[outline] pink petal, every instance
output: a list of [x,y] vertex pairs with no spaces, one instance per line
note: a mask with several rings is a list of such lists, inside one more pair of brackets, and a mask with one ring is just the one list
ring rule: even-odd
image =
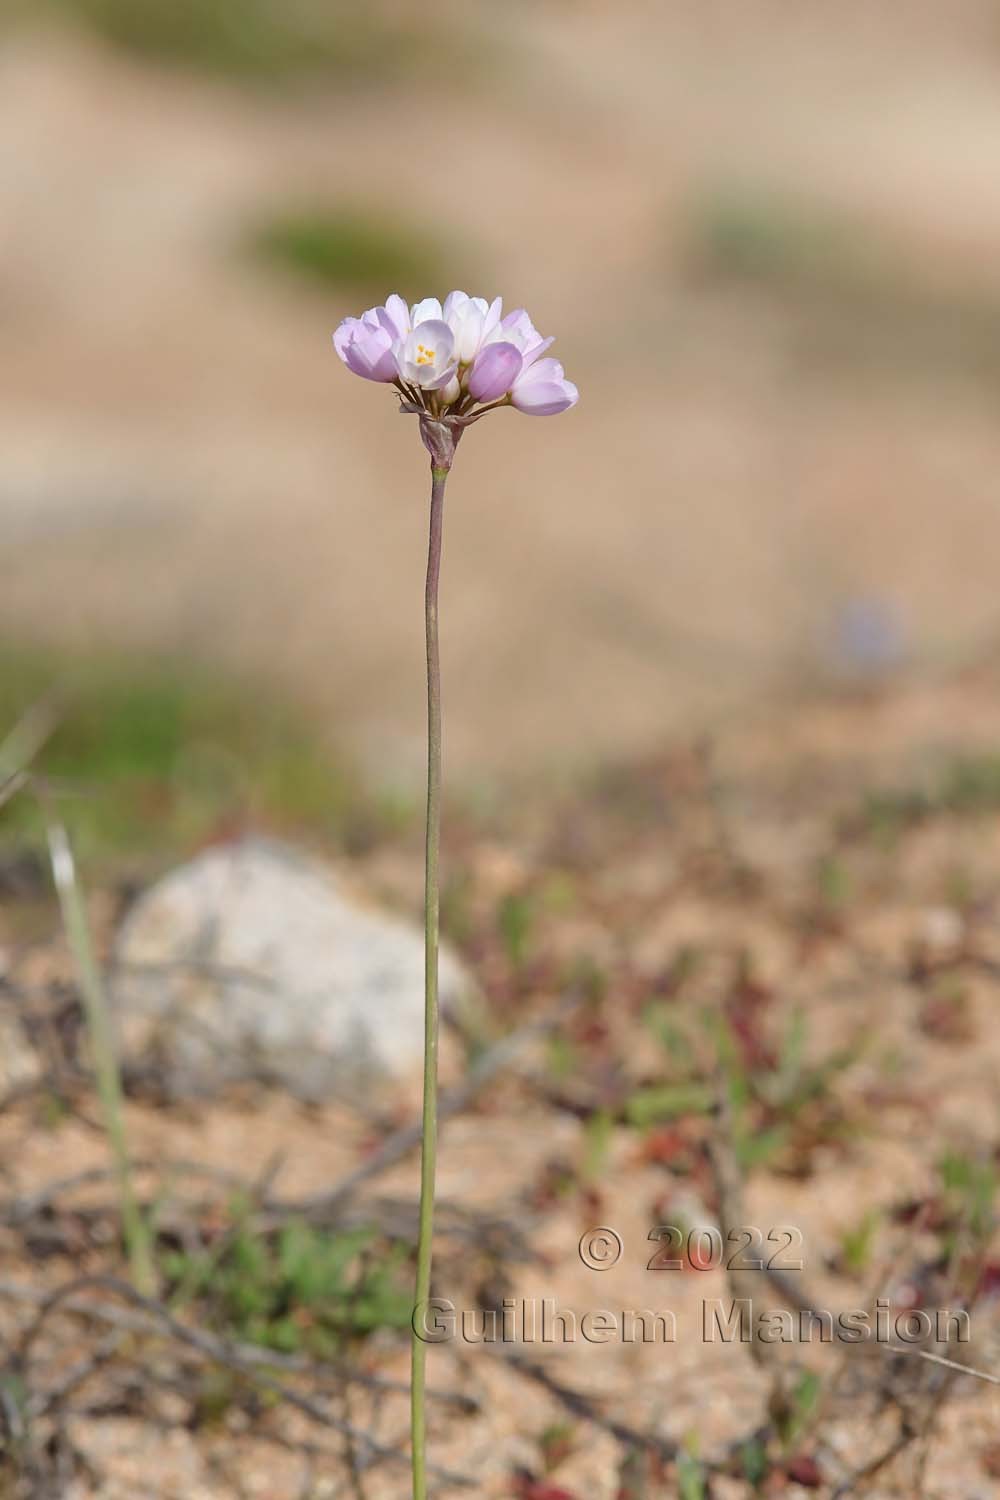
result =
[[443,317],[445,321],[449,320],[452,312],[459,306],[470,300],[465,292],[460,290],[453,290],[446,298],[443,305]]
[[492,331],[501,322],[502,304],[502,297],[497,297],[490,305],[484,316],[484,336]]
[[578,391],[575,385],[566,380],[544,381],[530,381],[515,387],[512,393],[512,404],[524,414],[540,416],[559,414],[578,402]]
[[523,357],[523,366],[525,370],[532,366],[539,360],[541,355],[556,341],[554,335],[540,340],[538,344],[524,352]]
[[560,362],[553,358],[531,360],[518,382],[520,387],[538,381],[561,382],[564,377],[564,371]]
[[409,310],[408,306],[399,294],[391,294],[386,300],[384,311],[387,315],[395,330],[395,338],[404,338],[410,329]]
[[392,349],[393,341],[386,329],[378,323],[373,327],[363,320],[349,318],[344,320],[332,337],[338,354],[351,371],[363,378],[381,382],[389,382],[396,377],[396,367]]
[[444,368],[441,374],[435,380],[422,382],[423,388],[429,390],[440,390],[447,386],[456,375],[458,367],[457,362],[453,362]]
[[413,327],[429,321],[440,322],[443,318],[443,312],[440,301],[436,298],[426,298],[414,304],[410,311],[411,315],[411,323]]
[[346,361],[346,347],[354,336],[354,332],[359,326],[359,320],[353,317],[346,317],[334,332],[332,337],[336,351],[342,360]]
[[522,357],[519,350],[511,343],[496,342],[482,349],[475,359],[468,377],[468,390],[479,401],[488,402],[498,399],[508,391],[522,369]]

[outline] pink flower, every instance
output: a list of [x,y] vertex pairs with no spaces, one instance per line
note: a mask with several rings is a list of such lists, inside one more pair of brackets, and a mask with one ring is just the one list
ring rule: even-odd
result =
[[395,384],[409,409],[439,422],[446,419],[460,427],[478,419],[489,408],[509,404],[532,415],[548,415],[565,410],[579,399],[576,387],[564,378],[562,367],[553,359],[541,359],[554,340],[541,337],[524,308],[502,315],[502,298],[490,302],[455,289],[442,303],[436,298],[425,298],[409,307],[396,293],[387,298],[385,304],[343,321],[333,337],[337,353],[353,372],[369,380]]
[[578,389],[573,383],[565,379],[562,365],[556,359],[548,358],[531,363],[514,382],[510,394],[511,403],[520,411],[526,414],[540,416],[557,414],[575,405],[578,400]]
[[435,391],[447,385],[452,380],[457,368],[454,337],[448,324],[441,319],[433,318],[418,320],[415,316],[413,329],[396,349],[396,368],[399,378],[424,390]]
[[386,313],[386,322],[379,320],[379,313],[385,314],[385,308],[368,310],[361,318],[346,318],[332,336],[338,354],[352,372],[364,378],[382,382],[390,382],[396,378],[397,372],[394,350],[398,337]]

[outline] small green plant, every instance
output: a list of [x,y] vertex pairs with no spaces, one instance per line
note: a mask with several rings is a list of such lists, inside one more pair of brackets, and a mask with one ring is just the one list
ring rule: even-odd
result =
[[600,1181],[606,1170],[613,1137],[615,1121],[611,1111],[598,1109],[587,1121],[584,1130],[584,1151],[582,1169],[582,1175],[585,1180],[596,1184]]
[[688,1079],[660,1085],[651,1085],[637,1089],[628,1097],[625,1106],[625,1115],[628,1123],[637,1129],[644,1130],[688,1114],[705,1114],[712,1108],[716,1094],[711,1085],[698,1079]]
[[545,1474],[550,1476],[572,1452],[576,1443],[576,1429],[571,1422],[555,1422],[544,1428],[537,1439]]
[[840,1263],[848,1274],[858,1276],[864,1273],[870,1265],[875,1243],[881,1220],[880,1213],[869,1209],[855,1225],[844,1230],[840,1238]]
[[632,1088],[623,1102],[622,1117],[635,1129],[646,1131],[688,1115],[710,1115],[719,1103],[720,1079],[725,1086],[732,1144],[740,1168],[746,1172],[765,1164],[796,1172],[806,1163],[813,1147],[844,1137],[850,1126],[833,1088],[837,1077],[859,1057],[858,1045],[843,1047],[814,1062],[806,1060],[806,1015],[799,1009],[787,1016],[782,1027],[768,1014],[771,998],[743,976],[724,1007],[705,1006],[695,1011],[653,1000],[643,1012],[644,1023],[663,1048],[664,1062],[656,1079]]
[[363,206],[312,203],[288,208],[265,220],[248,234],[249,251],[262,263],[282,269],[337,292],[363,298],[385,285],[398,287],[405,294],[419,284],[441,285],[450,279],[453,251],[428,232],[386,217],[383,211]]
[[807,1159],[814,1146],[842,1140],[861,1126],[849,1120],[838,1102],[835,1087],[838,1080],[862,1055],[864,1039],[860,1037],[812,1062],[807,1059],[807,1019],[804,1010],[793,1011],[779,1042],[777,1060],[772,1064],[763,1064],[750,1070],[745,1080],[746,1097],[753,1103],[752,1116],[757,1122],[756,1130],[746,1143],[755,1160],[766,1160],[773,1155],[784,1154],[790,1168],[796,1160]]
[[754,1438],[744,1444],[740,1451],[740,1461],[744,1476],[755,1493],[760,1490],[770,1471],[770,1464],[765,1444],[758,1439]]
[[528,956],[537,913],[535,902],[530,892],[522,891],[513,891],[506,894],[500,902],[497,914],[497,923],[508,959],[514,968],[521,968]]
[[707,1489],[705,1469],[692,1450],[680,1453],[677,1464],[677,1476],[679,1500],[706,1500]]
[[955,1226],[966,1225],[976,1240],[982,1241],[991,1233],[993,1225],[993,1209],[997,1188],[997,1172],[993,1162],[958,1152],[949,1152],[941,1160],[938,1168],[947,1216]]
[[73,854],[66,831],[50,814],[48,825],[50,858],[66,935],[75,966],[89,1042],[102,1119],[114,1166],[123,1236],[134,1286],[143,1296],[154,1296],[158,1288],[150,1229],[135,1194],[122,1101],[121,1077],[103,980],[94,949],[84,898],[77,877]]
[[643,1008],[642,1022],[664,1049],[674,1068],[689,1069],[694,1064],[695,1056],[691,1037],[675,1013],[675,1008],[667,1002],[653,1000]]
[[781,1440],[787,1449],[794,1447],[807,1427],[817,1407],[822,1391],[822,1381],[814,1371],[806,1370],[800,1374],[790,1393],[787,1408],[779,1424]]
[[303,1352],[318,1358],[332,1358],[349,1342],[380,1328],[408,1329],[413,1302],[402,1273],[408,1250],[385,1245],[373,1231],[365,1229],[332,1232],[292,1221],[273,1234],[257,1233],[248,1222],[238,1222],[224,1242],[222,1253],[179,1251],[163,1258],[163,1267],[170,1280],[175,1306],[179,1295],[197,1304],[210,1325],[226,1336],[289,1353]]
[[729,1107],[732,1123],[732,1143],[737,1162],[742,1172],[748,1173],[756,1168],[774,1164],[775,1159],[789,1146],[789,1126],[780,1120],[767,1124],[763,1123],[750,1076],[744,1073],[734,1073],[729,1077],[728,1088]]

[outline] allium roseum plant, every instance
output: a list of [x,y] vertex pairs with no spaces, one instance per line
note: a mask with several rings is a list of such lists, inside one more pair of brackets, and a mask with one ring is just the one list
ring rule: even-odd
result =
[[429,297],[410,307],[396,294],[358,318],[345,318],[333,336],[336,351],[348,368],[360,377],[396,387],[402,412],[418,416],[421,438],[431,457],[430,531],[425,596],[428,723],[428,766],[425,858],[425,1036],[420,1207],[412,1362],[412,1455],[414,1500],[426,1500],[425,1424],[426,1342],[420,1337],[418,1317],[430,1298],[437,1122],[439,866],[441,774],[441,705],[438,624],[438,595],[445,485],[462,432],[490,412],[509,405],[528,415],[543,416],[564,412],[578,401],[578,393],[555,358],[544,357],[553,339],[541,337],[523,308],[503,315],[500,297],[491,302],[453,290],[443,303]]

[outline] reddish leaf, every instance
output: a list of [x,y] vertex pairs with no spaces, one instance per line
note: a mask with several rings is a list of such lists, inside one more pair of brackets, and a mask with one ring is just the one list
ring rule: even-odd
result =
[[689,1143],[684,1134],[674,1126],[664,1126],[654,1130],[643,1140],[640,1150],[640,1159],[646,1164],[670,1165],[690,1150]]
[[823,1482],[823,1476],[815,1459],[809,1455],[803,1454],[792,1458],[785,1466],[785,1472],[790,1480],[805,1488],[819,1488]]
[[530,1471],[519,1469],[514,1472],[512,1489],[516,1500],[577,1500],[576,1494],[564,1488],[553,1485],[544,1480],[536,1478]]
[[980,1461],[983,1471],[990,1477],[1000,1479],[1000,1442],[991,1442],[980,1450]]

